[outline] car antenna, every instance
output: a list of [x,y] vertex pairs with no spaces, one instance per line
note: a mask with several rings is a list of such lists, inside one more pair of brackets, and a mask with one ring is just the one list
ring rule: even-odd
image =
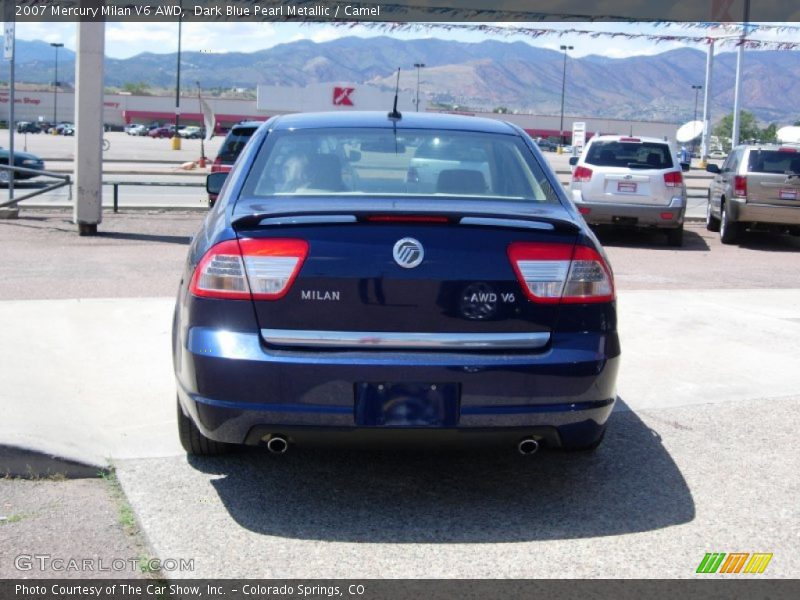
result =
[[398,68],[397,71],[396,89],[395,91],[394,102],[392,111],[388,114],[388,118],[397,120],[402,119],[402,114],[398,111],[397,106],[398,102],[399,86],[400,68]]

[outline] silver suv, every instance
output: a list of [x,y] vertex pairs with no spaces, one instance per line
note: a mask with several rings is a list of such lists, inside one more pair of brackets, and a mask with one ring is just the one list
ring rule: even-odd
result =
[[665,229],[670,246],[681,246],[683,242],[683,226],[686,207],[686,190],[682,173],[690,168],[688,163],[679,164],[675,158],[676,150],[670,142],[655,138],[605,135],[592,137],[580,156],[571,158],[570,163],[574,168],[570,186],[573,201],[589,225],[610,225]]
[[706,226],[709,231],[719,231],[722,243],[729,244],[735,243],[746,228],[756,228],[800,234],[800,146],[788,145],[742,145],[734,148],[721,167],[715,164],[709,164],[706,170],[715,175],[709,187]]

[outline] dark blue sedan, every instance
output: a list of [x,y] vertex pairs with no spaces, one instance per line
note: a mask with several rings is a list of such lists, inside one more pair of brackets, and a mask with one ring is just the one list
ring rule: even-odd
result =
[[176,304],[173,335],[180,440],[189,454],[215,454],[239,445],[262,445],[279,454],[294,444],[359,441],[442,444],[475,440],[506,444],[526,455],[540,448],[593,449],[601,442],[613,404],[620,351],[612,271],[603,250],[567,196],[535,144],[520,128],[504,122],[450,115],[343,112],[272,117],[255,132],[230,172],[209,175],[208,191],[220,196],[191,245]]

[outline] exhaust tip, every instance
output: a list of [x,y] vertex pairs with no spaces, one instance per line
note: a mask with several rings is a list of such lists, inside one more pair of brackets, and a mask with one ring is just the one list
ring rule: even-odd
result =
[[533,438],[525,438],[519,442],[517,448],[518,452],[522,455],[530,455],[535,454],[538,450],[540,446],[537,440]]
[[267,449],[274,454],[284,454],[288,449],[288,442],[284,436],[270,434],[261,439],[266,442]]

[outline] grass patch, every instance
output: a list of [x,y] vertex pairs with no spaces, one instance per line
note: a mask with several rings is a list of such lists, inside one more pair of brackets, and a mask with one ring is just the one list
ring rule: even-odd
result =
[[101,479],[106,483],[117,506],[118,512],[118,522],[128,536],[133,536],[138,534],[139,530],[133,510],[124,494],[114,469],[111,468],[100,472]]
[[16,523],[21,521],[27,517],[27,515],[19,514],[13,514],[6,517],[0,517],[0,526],[5,525]]

